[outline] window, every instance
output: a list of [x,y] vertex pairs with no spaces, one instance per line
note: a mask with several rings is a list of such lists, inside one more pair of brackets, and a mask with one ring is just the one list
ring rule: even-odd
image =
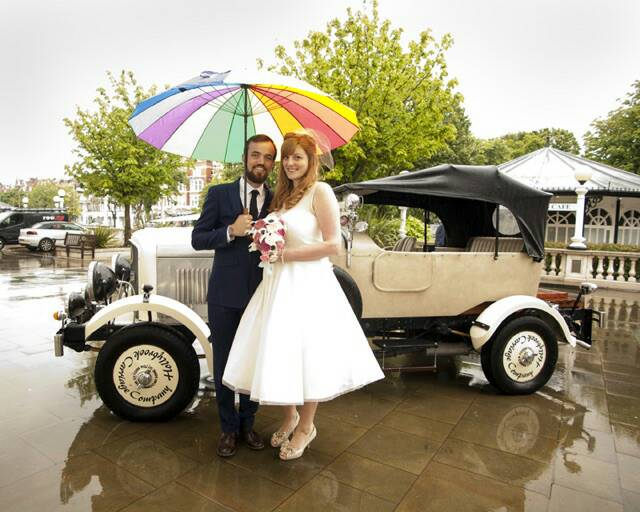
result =
[[585,224],[584,235],[587,241],[594,243],[611,243],[613,239],[613,223],[611,215],[603,208],[594,208],[588,212]]
[[640,245],[640,211],[632,209],[625,211],[619,220],[619,244]]
[[560,242],[568,244],[575,231],[575,214],[571,212],[555,211],[553,212],[549,212],[548,217],[546,235],[546,240],[552,242]]
[[202,191],[204,184],[203,180],[199,178],[194,178],[196,179],[191,179],[190,186],[191,193],[192,192],[198,192]]
[[0,226],[4,227],[8,227],[20,224],[22,224],[24,219],[24,215],[22,214],[10,214],[2,220]]

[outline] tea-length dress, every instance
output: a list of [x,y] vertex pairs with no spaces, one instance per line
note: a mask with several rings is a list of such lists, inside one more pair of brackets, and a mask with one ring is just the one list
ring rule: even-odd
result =
[[[326,401],[384,377],[357,319],[333,272],[329,257],[311,261],[276,262],[270,271],[264,271],[263,279],[246,308],[236,333],[223,377],[223,383],[230,388],[250,396],[252,400],[265,404],[301,404],[307,401]],[[294,207],[280,213],[287,228],[285,239],[285,261],[286,249],[322,242],[322,234],[312,206],[314,194],[318,187],[330,187],[324,183],[315,183]],[[328,190],[334,200],[333,191]]]

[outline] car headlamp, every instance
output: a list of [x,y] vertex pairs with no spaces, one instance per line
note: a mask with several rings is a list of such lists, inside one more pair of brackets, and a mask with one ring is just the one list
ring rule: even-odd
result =
[[361,197],[356,194],[350,193],[352,194],[348,194],[345,200],[345,205],[348,209],[352,209],[353,210],[361,206],[363,201],[362,197]]
[[106,265],[99,262],[94,261],[89,265],[88,272],[87,295],[90,300],[95,301],[104,301],[113,294],[117,286],[117,279],[114,271]]
[[121,281],[130,282],[131,276],[131,264],[129,260],[124,256],[120,254],[117,254],[112,257],[111,267],[113,270],[117,279]]
[[70,318],[78,318],[84,313],[86,309],[87,303],[85,299],[84,292],[71,292],[67,298],[67,302],[65,308],[66,315]]

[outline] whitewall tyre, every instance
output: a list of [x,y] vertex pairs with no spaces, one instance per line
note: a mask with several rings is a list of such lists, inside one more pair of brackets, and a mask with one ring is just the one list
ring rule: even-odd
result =
[[112,335],[105,343],[97,357],[95,371],[95,381],[98,392],[105,405],[120,417],[132,421],[163,421],[176,416],[186,408],[195,396],[199,385],[200,369],[196,353],[191,345],[176,331],[154,324],[144,323],[121,329]]
[[523,316],[511,320],[504,324],[488,344],[483,347],[481,355],[482,366],[486,376],[490,383],[506,394],[530,394],[541,388],[551,377],[555,369],[558,355],[557,338],[550,326],[543,319],[533,316]]

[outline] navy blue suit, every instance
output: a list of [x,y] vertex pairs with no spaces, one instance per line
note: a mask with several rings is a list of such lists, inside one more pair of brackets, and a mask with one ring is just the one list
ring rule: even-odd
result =
[[[192,234],[192,247],[197,250],[215,250],[213,266],[208,289],[208,318],[212,333],[211,339],[214,356],[214,377],[217,405],[223,432],[238,432],[242,430],[252,430],[258,404],[249,400],[248,395],[240,395],[240,412],[236,412],[234,404],[234,392],[222,384],[222,378],[236,331],[245,308],[262,278],[262,269],[258,267],[260,254],[248,251],[249,237],[237,237],[229,243],[227,239],[227,229],[243,211],[240,195],[240,180],[231,183],[214,186],[209,189],[201,215],[194,227]],[[272,196],[270,190],[265,187],[266,197],[258,218],[266,216]]]

